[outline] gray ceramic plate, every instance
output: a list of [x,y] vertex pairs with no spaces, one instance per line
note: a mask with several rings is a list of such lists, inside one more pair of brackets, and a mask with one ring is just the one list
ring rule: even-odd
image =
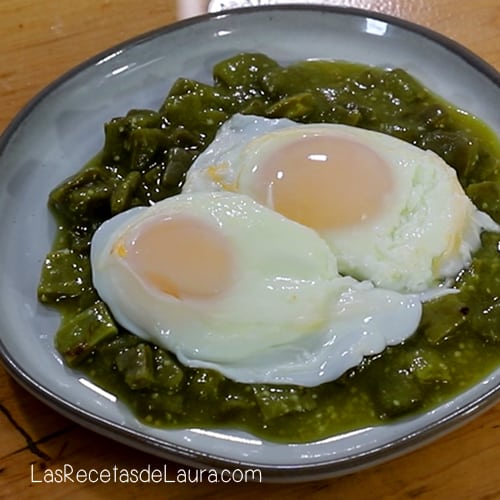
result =
[[14,120],[0,140],[0,276],[0,353],[7,368],[19,382],[52,407],[86,427],[142,450],[187,464],[215,467],[259,467],[267,480],[309,480],[347,473],[406,452],[463,422],[497,400],[500,392],[500,369],[467,392],[429,413],[396,424],[364,429],[322,441],[301,445],[272,444],[238,431],[206,431],[202,429],[171,431],[148,428],[141,424],[118,402],[98,392],[79,375],[66,367],[53,347],[53,336],[58,324],[58,316],[37,303],[36,290],[41,264],[54,236],[55,225],[46,208],[47,196],[52,187],[81,166],[102,146],[104,122],[134,107],[158,107],[173,81],[181,75],[207,81],[214,63],[239,51],[262,51],[284,63],[307,58],[329,58],[405,68],[432,89],[457,105],[477,115],[500,134],[500,116],[496,105],[500,102],[499,74],[465,49],[432,32],[393,18],[350,9],[332,8],[271,7],[234,11],[187,20],[120,45],[74,69],[37,96]]

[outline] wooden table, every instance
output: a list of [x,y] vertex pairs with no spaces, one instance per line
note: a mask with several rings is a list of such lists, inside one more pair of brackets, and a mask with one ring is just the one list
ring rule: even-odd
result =
[[[313,498],[424,498],[485,499],[500,498],[500,405],[496,406],[463,427],[419,450],[363,472],[325,481],[294,485],[224,484],[153,484],[89,483],[39,484],[31,481],[31,470],[55,469],[70,463],[74,468],[95,469],[163,467],[163,461],[99,436],[62,417],[26,392],[0,367],[0,498],[62,498],[71,494],[73,498],[163,497],[171,499],[212,497],[221,498],[251,498],[264,493],[266,497]],[[0,4],[0,132],[27,101],[59,75],[94,54],[130,37],[174,21],[180,17],[204,11],[206,2],[162,0],[88,0],[77,2],[55,0],[3,0]],[[500,3],[496,0],[476,0],[470,3],[459,0],[338,0],[338,4],[361,7],[400,16],[432,28],[460,42],[500,70]],[[167,462],[167,467],[174,478],[178,466]]]

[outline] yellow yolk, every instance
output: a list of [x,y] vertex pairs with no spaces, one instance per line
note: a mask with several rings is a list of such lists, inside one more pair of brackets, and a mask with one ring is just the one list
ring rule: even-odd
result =
[[115,251],[119,256],[126,259],[131,267],[146,283],[160,291],[178,298],[206,298],[222,293],[230,286],[233,277],[231,248],[225,236],[216,228],[204,222],[194,218],[183,216],[184,217],[157,219],[143,225],[132,241],[116,245]]
[[235,192],[236,190],[235,186],[232,184],[224,182],[224,174],[223,176],[224,171],[228,169],[229,165],[226,163],[216,165],[212,165],[207,168],[207,173],[210,178],[213,181],[217,183],[226,191],[231,192]]
[[303,135],[300,139],[283,145],[269,155],[263,163],[253,167],[254,178],[251,195],[258,201],[281,213],[288,218],[317,230],[340,228],[356,224],[370,219],[382,211],[388,194],[394,189],[390,166],[371,148],[352,139],[326,135]]

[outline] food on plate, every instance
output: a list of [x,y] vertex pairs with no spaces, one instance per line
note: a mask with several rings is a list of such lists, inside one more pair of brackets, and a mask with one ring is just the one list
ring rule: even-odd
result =
[[244,195],[208,192],[170,197],[150,207],[138,207],[111,218],[97,230],[92,241],[91,260],[94,286],[118,323],[132,333],[169,351],[185,366],[214,369],[236,382],[290,384],[312,387],[336,379],[349,369],[359,364],[364,356],[380,353],[387,345],[398,344],[414,333],[420,321],[421,307],[418,297],[385,290],[338,274],[335,258],[324,241],[312,230],[285,218]]
[[500,227],[486,214],[477,210],[465,193],[457,178],[456,172],[432,151],[425,151],[399,139],[377,132],[339,124],[301,124],[285,119],[270,119],[248,115],[235,115],[222,125],[212,143],[197,158],[188,172],[183,188],[184,193],[200,191],[227,191],[244,193],[291,219],[316,230],[329,245],[337,258],[340,272],[358,278],[372,281],[375,285],[405,292],[421,292],[437,286],[446,278],[453,278],[470,263],[471,254],[480,247],[480,234],[483,228],[498,232]]
[[[500,285],[499,236],[495,222],[500,220],[500,144],[495,134],[481,121],[437,97],[400,68],[383,69],[338,61],[303,61],[285,66],[262,54],[239,54],[215,64],[211,83],[179,78],[158,110],[133,110],[106,123],[104,150],[50,193],[49,204],[60,227],[43,266],[38,292],[40,302],[56,307],[63,317],[54,343],[65,362],[128,405],[139,419],[151,425],[169,427],[235,427],[274,441],[304,442],[430,410],[481,380],[500,364]],[[211,184],[203,187],[202,161],[224,133],[245,123],[260,130],[270,122],[281,124],[263,138],[308,127],[340,131],[372,156],[385,177],[371,176],[370,186],[357,184],[358,195],[332,232],[310,222],[309,227],[271,209],[278,207],[263,183],[255,189],[253,168],[234,172],[244,192],[234,192],[234,181],[218,163],[205,167]],[[421,224],[434,224],[436,216],[448,221],[417,254],[409,250],[403,275],[386,272],[396,247],[403,241],[406,230],[426,233]],[[275,288],[277,273],[286,280],[301,278],[292,299],[301,305],[301,313],[291,313],[283,293],[256,292],[268,278]],[[165,263],[150,243],[166,244],[180,230],[209,256],[198,260],[181,247],[167,245]],[[362,318],[373,322],[379,314],[383,335],[348,330]],[[350,229],[372,223],[378,218],[386,222],[380,236]],[[189,323],[218,324],[218,333],[211,336],[204,325],[200,333],[183,323],[182,314]],[[227,152],[253,147],[251,135],[228,144]],[[327,361],[330,381],[310,367],[321,358]],[[245,213],[246,217],[221,216],[219,202]],[[321,344],[340,324],[349,335]],[[182,206],[182,223],[162,222]],[[388,315],[381,314],[391,293],[397,299]],[[263,320],[254,333],[259,342],[251,343],[251,320]],[[399,205],[369,195],[372,187]],[[397,169],[406,162],[412,165],[408,178]],[[348,364],[337,362],[335,344],[344,354]],[[294,347],[300,346],[291,365],[288,347]],[[367,263],[363,258],[376,244],[377,252]],[[236,332],[242,335],[241,350],[236,348]],[[166,301],[183,305],[169,310]],[[302,185],[299,194],[307,194],[309,187]],[[177,331],[170,336],[171,322]]]

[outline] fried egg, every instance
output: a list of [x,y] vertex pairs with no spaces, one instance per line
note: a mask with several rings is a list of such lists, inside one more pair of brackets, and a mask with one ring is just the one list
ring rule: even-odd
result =
[[480,234],[483,229],[498,231],[500,227],[486,214],[479,211],[465,194],[457,178],[456,172],[437,155],[385,134],[338,124],[299,124],[286,119],[269,119],[253,116],[235,115],[222,126],[213,142],[196,160],[188,173],[182,192],[209,191],[227,191],[243,193],[292,220],[314,229],[328,244],[337,258],[340,272],[358,279],[372,281],[375,285],[406,293],[432,290],[448,278],[452,278],[470,263],[471,255],[480,245]]
[[417,296],[376,288],[370,283],[339,275],[335,257],[326,243],[313,229],[289,219],[245,195],[223,191],[180,194],[147,207],[133,208],[108,220],[95,232],[91,246],[91,262],[94,286],[118,323],[131,332],[170,351],[186,366],[212,368],[238,382],[291,384],[314,386],[337,378],[348,369],[359,364],[364,356],[381,352],[386,346],[400,343],[413,334],[421,318],[421,304]]

